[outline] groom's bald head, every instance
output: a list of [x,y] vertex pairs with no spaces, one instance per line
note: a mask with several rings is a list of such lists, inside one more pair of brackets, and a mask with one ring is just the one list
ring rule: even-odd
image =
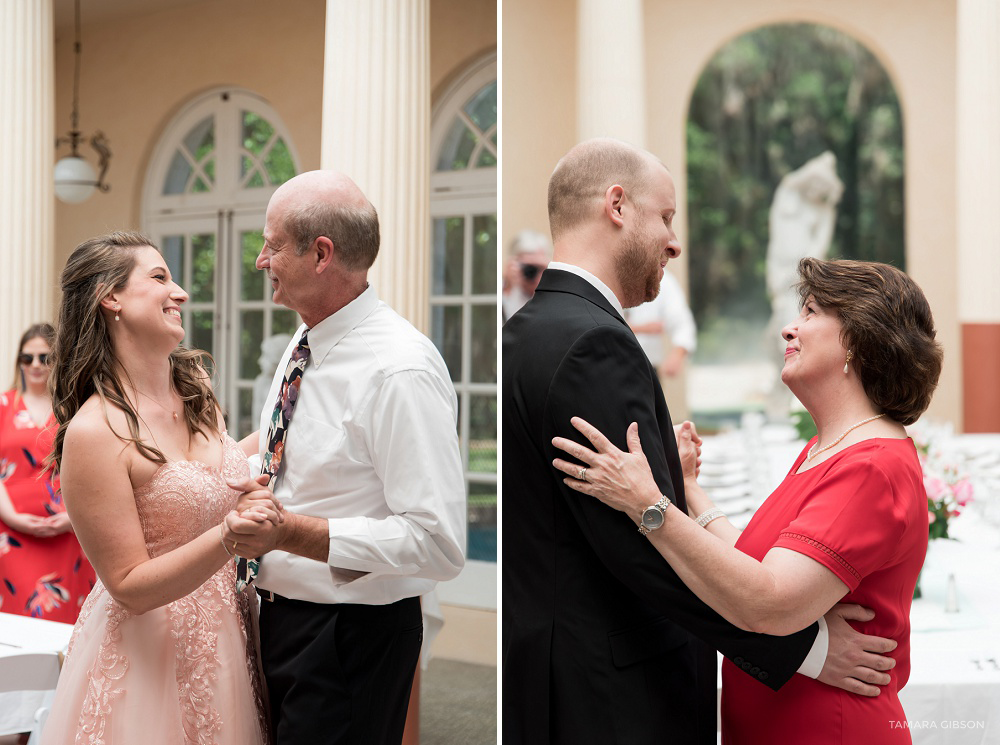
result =
[[633,201],[640,198],[646,191],[652,169],[665,166],[648,152],[614,139],[599,138],[582,142],[571,149],[558,163],[550,179],[548,190],[548,209],[551,233],[554,241],[565,233],[597,215],[606,192],[613,185],[618,184]]

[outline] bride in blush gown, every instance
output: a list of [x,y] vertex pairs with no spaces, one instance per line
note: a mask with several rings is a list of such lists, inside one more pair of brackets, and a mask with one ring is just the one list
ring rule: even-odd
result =
[[[259,664],[254,593],[236,594],[232,548],[221,541],[221,525],[240,495],[229,486],[250,476],[245,454],[227,434],[199,353],[177,347],[184,336],[179,309],[188,295],[172,281],[164,259],[142,234],[115,233],[84,242],[73,252],[62,275],[63,292],[52,377],[53,401],[58,425],[51,462],[60,470],[65,502],[75,530],[100,579],[86,601],[75,627],[42,744],[106,745],[265,745],[267,738],[265,697]],[[250,519],[281,521],[280,506],[268,501],[242,514]]]

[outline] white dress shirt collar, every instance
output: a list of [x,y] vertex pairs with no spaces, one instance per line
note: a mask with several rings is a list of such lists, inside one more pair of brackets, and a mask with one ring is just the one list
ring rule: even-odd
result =
[[624,318],[624,310],[620,302],[616,296],[606,284],[596,276],[588,271],[575,265],[569,264],[562,262],[553,261],[548,264],[548,268],[556,269],[568,272],[580,277],[588,282],[598,290],[608,301],[620,316]]
[[369,284],[367,288],[356,298],[342,308],[318,323],[308,331],[308,340],[312,364],[319,367],[334,347],[376,309],[379,303],[379,298],[373,286]]

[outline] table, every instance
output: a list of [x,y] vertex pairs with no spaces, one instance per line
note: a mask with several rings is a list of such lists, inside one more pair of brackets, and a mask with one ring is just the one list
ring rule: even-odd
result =
[[[983,523],[973,509],[955,520],[951,532],[957,541],[936,540],[931,543],[921,581],[923,597],[914,602],[911,612],[911,679],[899,695],[910,724],[914,745],[983,745],[1000,742],[1000,600],[997,593],[1000,564],[1000,530]],[[958,599],[958,613],[946,613],[949,575],[954,575]]]
[[36,742],[53,697],[60,670],[62,656],[67,646],[73,629],[73,625],[0,612],[0,735],[32,731],[31,743]]

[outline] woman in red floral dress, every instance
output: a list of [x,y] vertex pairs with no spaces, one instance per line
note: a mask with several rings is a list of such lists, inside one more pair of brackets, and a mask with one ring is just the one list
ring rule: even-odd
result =
[[70,524],[62,499],[57,476],[45,468],[45,461],[51,451],[55,430],[55,422],[47,389],[49,370],[47,359],[55,330],[48,324],[37,324],[28,329],[22,337],[18,353],[16,383],[13,389],[0,395],[0,611],[69,623],[75,623],[82,603],[94,585],[95,573],[83,553]]

